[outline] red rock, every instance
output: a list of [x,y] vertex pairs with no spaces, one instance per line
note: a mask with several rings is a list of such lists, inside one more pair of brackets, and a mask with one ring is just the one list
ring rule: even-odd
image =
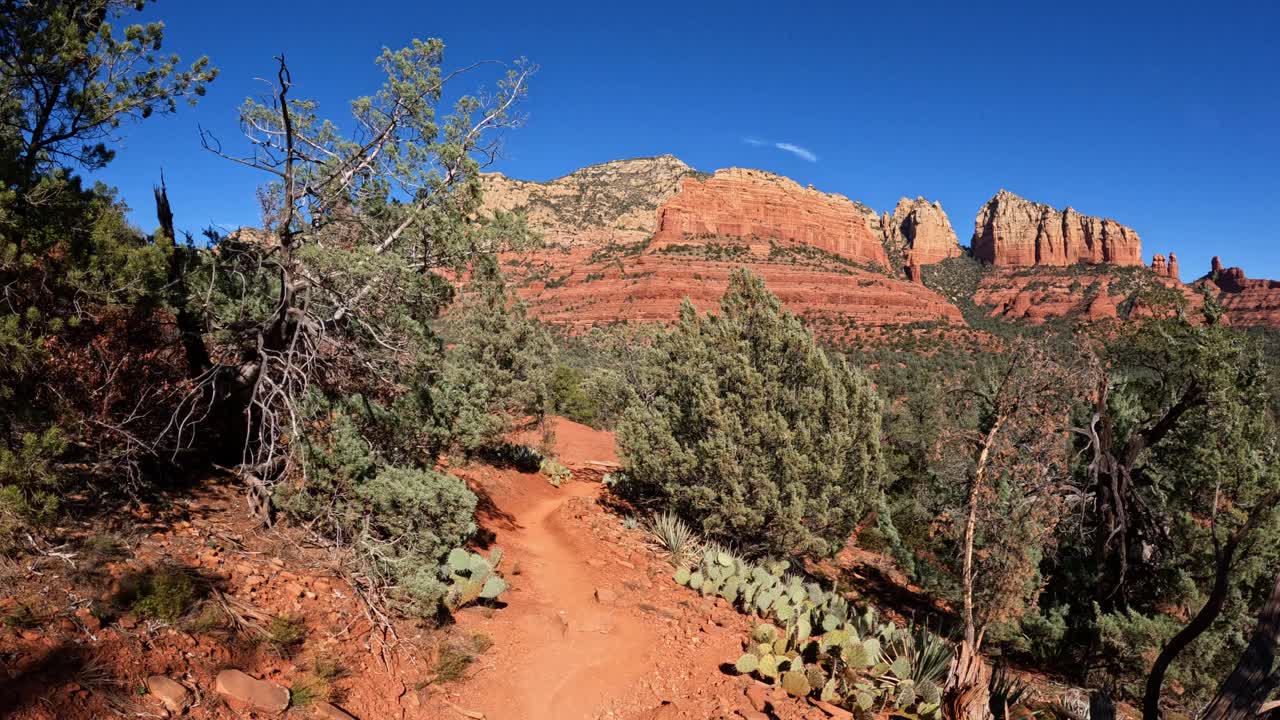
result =
[[219,672],[215,679],[215,689],[219,694],[257,709],[272,712],[279,712],[287,709],[290,699],[290,693],[288,689],[270,682],[256,679],[239,670],[231,669]]
[[80,622],[91,632],[97,632],[101,627],[101,621],[93,614],[89,608],[80,608],[75,611],[75,615]]
[[770,240],[797,242],[857,261],[884,268],[889,265],[880,234],[879,219],[872,210],[843,196],[804,188],[790,179],[757,170],[732,168],[718,171],[708,179],[687,178],[682,181],[680,191],[666,201],[659,210],[655,243],[660,248],[665,244],[702,240],[708,238],[733,238],[750,241],[753,253],[768,255]]
[[1179,279],[1179,274],[1176,255],[1170,251],[1167,262],[1164,255],[1157,254],[1153,256],[1151,270],[1156,274],[1163,277],[1168,277],[1176,280]]
[[1032,202],[1002,189],[981,209],[976,219],[972,245],[974,256],[980,260],[999,266],[1026,266],[1039,265],[1064,266],[1079,263],[1129,265],[1142,265],[1141,242],[1135,231],[1112,220],[1082,215],[1069,207],[1061,212],[1047,205]]
[[1211,272],[1193,283],[1196,288],[1202,288],[1213,291],[1231,325],[1280,327],[1280,280],[1250,279],[1241,267],[1224,268],[1220,259],[1214,256]]
[[881,228],[886,246],[898,249],[908,266],[931,264],[962,254],[957,236],[941,204],[935,201],[931,203],[921,196],[913,200],[906,198],[900,199],[892,214],[885,212],[881,218]]
[[745,694],[749,703],[754,710],[762,712],[766,711],[770,705],[765,688],[758,684],[753,683],[746,688]]
[[149,693],[159,699],[168,711],[174,714],[180,714],[189,706],[191,699],[191,693],[185,686],[167,677],[159,675],[147,677],[145,683]]
[[354,716],[332,704],[327,702],[319,702],[314,707],[313,715],[324,720],[355,720]]

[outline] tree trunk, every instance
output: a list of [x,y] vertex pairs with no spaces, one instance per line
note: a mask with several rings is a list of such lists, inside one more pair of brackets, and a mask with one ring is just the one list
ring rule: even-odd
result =
[[[1230,575],[1238,549],[1275,504],[1280,501],[1280,491],[1276,491],[1261,499],[1249,514],[1246,521],[1237,529],[1223,546],[1215,550],[1215,580],[1208,599],[1205,604],[1191,621],[1165,645],[1154,663],[1146,685],[1143,713],[1144,720],[1160,720],[1159,705],[1163,682],[1168,669],[1180,653],[1208,629],[1221,613],[1230,590]],[[1280,591],[1280,578],[1270,603],[1278,602],[1276,593]],[[1258,627],[1262,630],[1267,610],[1265,606]],[[1263,692],[1259,699],[1259,703],[1267,697],[1268,692]],[[1270,658],[1274,658],[1275,648],[1272,644]],[[1270,660],[1265,673],[1270,674]]]
[[1274,668],[1280,640],[1280,574],[1277,574],[1276,581],[1270,596],[1260,612],[1257,625],[1238,664],[1222,685],[1217,695],[1204,711],[1201,720],[1253,720],[1264,703],[1280,682]]
[[973,645],[967,642],[961,642],[958,652],[951,665],[945,689],[943,703],[943,716],[949,720],[991,720],[989,689],[991,670]]
[[167,195],[167,190],[162,176],[160,185],[154,188],[158,219],[161,232],[169,246],[170,253],[168,273],[169,300],[175,311],[177,325],[187,361],[189,378],[197,378],[212,369],[212,360],[203,339],[203,330],[199,318],[191,312],[187,296],[186,269],[183,265],[185,253],[177,244],[174,218]]

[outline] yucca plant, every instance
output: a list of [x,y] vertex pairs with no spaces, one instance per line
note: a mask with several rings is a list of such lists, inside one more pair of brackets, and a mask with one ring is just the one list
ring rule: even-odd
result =
[[1011,673],[1006,666],[1000,665],[995,668],[989,683],[989,706],[992,714],[996,720],[1006,720],[1010,711],[1020,705],[1026,697],[1030,687]]
[[669,554],[669,558],[673,565],[681,566],[691,557],[695,555],[698,548],[698,539],[692,528],[673,512],[669,510],[660,514],[655,513],[649,525],[648,530],[655,543]]

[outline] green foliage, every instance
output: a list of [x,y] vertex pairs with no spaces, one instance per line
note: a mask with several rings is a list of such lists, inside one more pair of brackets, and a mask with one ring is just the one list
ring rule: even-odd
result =
[[690,554],[694,553],[698,546],[698,537],[685,521],[673,512],[666,511],[654,514],[647,528],[649,535],[660,548],[667,553],[671,562],[678,566],[682,565]]
[[562,464],[553,458],[543,458],[540,463],[539,468],[539,472],[548,478],[548,480],[554,487],[559,487],[566,481],[572,477],[572,472]]
[[91,0],[73,3],[38,0],[6,4],[0,25],[6,55],[0,80],[6,100],[0,107],[4,115],[3,127],[18,131],[0,138],[15,144],[17,162],[3,166],[22,174],[4,178],[6,188],[15,183],[21,191],[31,188],[35,178],[58,169],[64,162],[95,170],[107,165],[115,153],[104,144],[127,121],[175,111],[178,98],[187,97],[192,104],[218,72],[202,57],[186,70],[180,70],[178,56],[161,54],[164,26],[161,22],[127,25],[119,36],[109,22],[143,9],[145,3],[116,0]]
[[446,352],[443,375],[433,394],[437,420],[445,427],[452,442],[469,454],[497,444],[519,423],[542,420],[550,407],[551,393],[548,382],[553,348],[549,334],[529,316],[523,303],[509,294],[496,262],[485,256],[475,263],[467,297],[456,314],[450,318],[445,329],[445,337],[452,343]]
[[152,572],[141,578],[137,593],[132,603],[132,611],[140,617],[172,623],[184,615],[196,600],[196,590],[194,582],[190,575],[180,570],[169,569]]
[[265,628],[262,641],[276,653],[289,658],[306,639],[307,630],[304,619],[298,616],[286,615],[276,615],[268,622]]
[[[51,427],[40,433],[27,433],[23,435],[17,448],[13,450],[0,446],[0,524],[4,523],[5,515],[13,519],[9,522],[41,524],[49,522],[56,516],[60,502],[59,498],[66,490],[66,477],[54,467],[54,463],[66,452],[68,444],[59,427]],[[4,545],[4,539],[0,536],[0,546]]]
[[395,433],[380,433],[379,412],[360,412],[360,408],[373,409],[373,404],[362,400],[334,405],[315,400],[314,419],[301,446],[306,480],[279,487],[275,501],[280,508],[304,520],[319,521],[319,526],[351,543],[360,570],[376,579],[382,586],[394,589],[409,611],[433,617],[447,589],[438,577],[438,568],[447,553],[470,537],[475,529],[473,517],[477,499],[462,480],[432,469],[388,464],[378,446],[369,438],[395,438]]
[[476,602],[493,602],[507,589],[507,583],[495,570],[501,559],[501,551],[495,548],[488,558],[461,548],[455,548],[450,552],[446,561],[439,569],[439,577],[448,583],[443,600],[445,607],[452,612]]
[[865,375],[823,352],[797,318],[786,312],[760,279],[742,270],[733,273],[718,315],[701,316],[686,302],[677,325],[657,338],[654,349],[642,359],[644,374],[639,390],[640,401],[629,409],[616,437],[626,465],[627,491],[636,496],[654,495],[688,521],[696,524],[708,539],[734,542],[754,552],[833,554],[842,545],[878,495],[882,473],[880,450],[880,401]]

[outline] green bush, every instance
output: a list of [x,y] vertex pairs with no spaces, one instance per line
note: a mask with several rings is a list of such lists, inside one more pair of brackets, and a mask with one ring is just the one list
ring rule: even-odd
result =
[[785,311],[759,278],[742,269],[733,273],[718,315],[700,316],[687,301],[676,326],[659,337],[643,362],[639,399],[627,412],[616,436],[626,465],[623,491],[637,497],[656,496],[712,540],[735,544],[754,554],[834,553],[841,548],[858,522],[877,501],[881,481],[880,402],[866,375],[820,349],[797,317]]
[[180,570],[161,570],[148,574],[142,578],[132,605],[132,611],[140,617],[168,622],[174,622],[184,614],[196,600],[196,592],[195,585],[190,575]]
[[474,512],[478,500],[462,480],[436,470],[391,464],[369,439],[377,430],[366,431],[347,408],[316,401],[310,431],[300,445],[306,477],[279,488],[275,501],[277,507],[350,544],[361,572],[375,579],[379,585],[393,590],[409,611],[426,616],[434,616],[447,589],[437,576],[439,566],[451,549],[464,543],[475,531]]
[[[65,480],[52,463],[66,452],[68,444],[58,428],[52,426],[41,433],[25,433],[15,451],[0,445],[0,531],[4,528],[6,515],[14,526],[22,522],[41,524],[49,522],[56,516],[60,505],[59,495],[66,490]],[[0,545],[5,541],[0,537]]]

